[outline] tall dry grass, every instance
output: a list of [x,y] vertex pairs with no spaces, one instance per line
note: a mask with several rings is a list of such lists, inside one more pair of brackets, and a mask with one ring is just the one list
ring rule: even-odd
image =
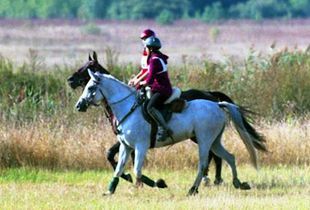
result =
[[[110,168],[109,164],[105,157],[107,150],[117,141],[108,122],[102,117],[97,118],[94,122],[86,124],[82,122],[75,125],[41,119],[40,121],[13,126],[1,122],[0,129],[0,163],[2,167],[25,166],[29,166],[49,168],[53,169],[57,168],[68,169],[93,169],[102,168],[106,169]],[[275,122],[273,123],[261,122],[255,127],[266,136],[269,153],[259,154],[261,165],[267,165],[287,164],[310,165],[310,159],[309,153],[310,149],[310,120],[309,117],[305,119],[297,119],[290,122]],[[196,167],[198,158],[197,146],[189,140],[173,146],[157,149],[150,150],[147,157],[146,167],[159,168],[179,169]],[[241,140],[232,126],[228,126],[224,134],[223,141],[225,146],[231,153],[235,154],[238,164],[246,164],[250,163],[248,154]],[[85,117],[86,119],[91,117],[83,116],[81,120]],[[133,165],[129,163],[128,166]]]
[[[29,61],[20,67],[16,67],[11,61],[5,58],[0,57],[0,163],[1,167],[30,166],[53,168],[73,168],[77,169],[106,168],[110,167],[105,157],[107,150],[116,140],[104,116],[102,109],[90,109],[84,115],[74,111],[74,105],[79,95],[80,91],[73,92],[66,83],[66,77],[72,73],[67,67],[59,67],[55,70],[46,72],[37,70],[39,66],[43,68],[46,66],[36,62],[36,57],[33,53]],[[171,66],[170,70],[172,82],[185,90],[190,87],[206,90],[220,90],[232,97],[235,102],[244,106],[249,105],[252,110],[257,111],[263,114],[257,128],[266,135],[270,153],[260,155],[263,164],[309,164],[309,130],[310,82],[310,50],[301,51],[297,50],[291,52],[286,50],[267,57],[255,55],[255,51],[248,57],[244,64],[236,63],[232,60],[228,63],[216,63],[209,60],[201,60],[203,65],[197,66],[190,63],[184,62],[182,66]],[[150,151],[147,163],[148,167],[156,167],[179,168],[196,166],[197,160],[197,152],[195,143],[188,141],[171,147]],[[249,163],[249,158],[241,142],[233,130],[229,129],[224,136],[226,147],[235,154],[239,163]],[[136,70],[132,64],[124,65],[118,64],[115,52],[111,49],[107,54],[112,74],[124,81]]]

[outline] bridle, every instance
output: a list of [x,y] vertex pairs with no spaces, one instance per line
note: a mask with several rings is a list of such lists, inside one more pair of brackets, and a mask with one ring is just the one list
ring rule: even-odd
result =
[[[87,105],[91,105],[98,106],[100,105],[95,103],[91,100],[94,96],[98,88],[99,92],[103,98],[103,102],[105,110],[105,114],[106,116],[109,120],[113,128],[114,126],[114,124],[113,119],[114,115],[111,108],[111,105],[115,105],[120,103],[124,101],[137,92],[133,91],[129,94],[123,98],[117,100],[109,103],[104,94],[103,93],[102,89],[99,87],[98,86],[99,82],[95,82],[95,84],[94,85],[89,87],[90,91],[89,96],[93,96],[91,97],[86,97],[86,101]],[[115,125],[115,133],[118,134],[122,133],[122,132],[119,128],[120,125],[134,112],[137,107],[141,105],[135,100],[134,104],[132,105],[130,109],[125,116],[120,119]],[[96,89],[92,87],[96,87],[97,89]]]

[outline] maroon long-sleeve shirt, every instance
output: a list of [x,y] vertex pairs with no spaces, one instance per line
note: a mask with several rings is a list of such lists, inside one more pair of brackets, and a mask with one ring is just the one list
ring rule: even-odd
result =
[[161,53],[153,52],[150,57],[149,57],[147,62],[148,64],[148,74],[146,78],[146,82],[151,88],[152,92],[158,92],[162,95],[167,97],[167,98],[171,96],[172,92],[172,88],[169,77],[167,69],[167,62],[168,56],[165,55]]

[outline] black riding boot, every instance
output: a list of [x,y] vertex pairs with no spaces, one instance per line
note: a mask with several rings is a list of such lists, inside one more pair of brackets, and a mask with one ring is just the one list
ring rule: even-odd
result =
[[164,141],[169,137],[171,137],[173,132],[172,131],[167,125],[165,120],[159,111],[154,108],[153,107],[150,111],[150,113],[154,119],[157,123],[159,127],[158,126],[157,138],[156,138],[158,142]]

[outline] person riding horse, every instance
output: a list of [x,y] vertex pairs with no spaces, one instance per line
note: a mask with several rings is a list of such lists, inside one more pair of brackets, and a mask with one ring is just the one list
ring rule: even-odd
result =
[[154,31],[150,29],[146,29],[141,33],[140,38],[142,41],[143,47],[143,51],[140,63],[141,68],[139,73],[133,78],[129,80],[128,85],[137,87],[136,88],[136,89],[140,89],[142,87],[140,84],[140,82],[144,80],[146,77],[148,73],[148,66],[147,61],[148,57],[144,41],[149,38],[152,37],[156,37],[156,35]]
[[148,73],[146,79],[139,84],[145,86],[150,86],[151,88],[152,95],[147,105],[147,110],[148,112],[156,122],[159,126],[157,138],[157,141],[164,141],[168,137],[172,135],[172,131],[171,131],[162,115],[158,110],[158,107],[162,105],[172,94],[172,88],[169,77],[167,69],[167,62],[168,56],[160,52],[161,44],[160,40],[156,37],[150,37],[145,40],[145,45],[148,58],[147,60],[148,68]]

